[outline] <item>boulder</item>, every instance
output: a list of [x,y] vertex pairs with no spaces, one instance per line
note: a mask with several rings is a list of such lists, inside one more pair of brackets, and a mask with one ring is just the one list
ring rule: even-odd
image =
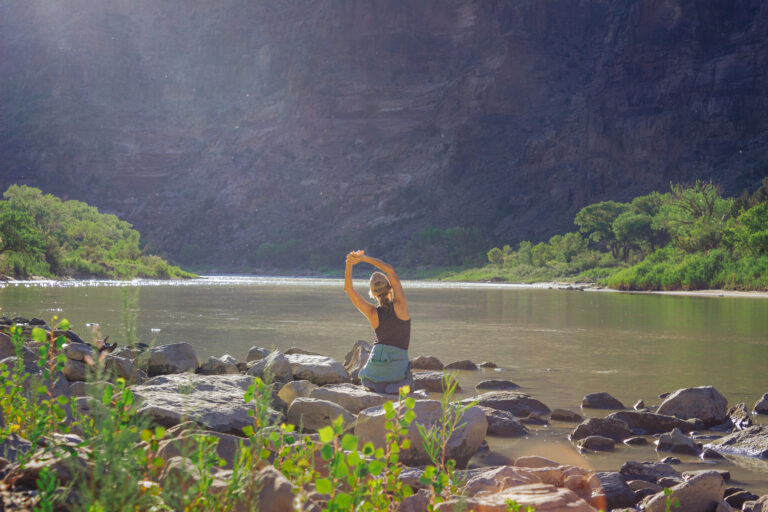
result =
[[291,512],[294,510],[293,503],[295,495],[292,484],[281,472],[272,466],[266,466],[255,476],[255,481],[258,482],[258,491],[256,494],[256,499],[252,510],[275,512]]
[[123,347],[119,347],[114,350],[109,354],[117,357],[121,357],[129,359],[135,361],[141,352],[136,349],[132,349],[129,347],[125,346]]
[[304,349],[296,347],[291,347],[284,352],[286,356],[289,355],[306,355],[321,356],[322,354]]
[[637,499],[633,490],[628,486],[626,481],[622,475],[617,472],[595,472],[589,479],[589,485],[592,491],[590,502],[594,507],[603,510],[610,510],[622,507],[631,507],[636,503]]
[[310,398],[298,397],[292,401],[288,408],[287,417],[287,422],[303,429],[306,432],[317,432],[320,428],[331,425],[339,416],[343,417],[344,425],[348,427],[354,424],[355,420],[355,415],[336,403],[315,398]]
[[247,355],[246,362],[258,361],[267,357],[271,353],[268,349],[256,346],[254,346],[249,349],[249,351]]
[[4,440],[0,441],[0,456],[12,462],[17,461],[20,456],[28,452],[32,449],[32,443],[16,434],[17,433],[10,433]]
[[70,342],[63,345],[62,349],[67,358],[78,361],[83,361],[87,358],[93,362],[93,349],[88,345],[84,343],[76,343]]
[[411,363],[413,369],[428,370],[433,370],[440,371],[444,369],[443,363],[437,358],[433,356],[419,356],[412,360]]
[[554,421],[558,421],[574,423],[579,423],[583,421],[582,416],[577,413],[564,409],[554,409],[550,416],[550,420]]
[[669,433],[664,434],[659,438],[656,450],[669,452],[692,455],[698,455],[702,451],[697,444],[689,437],[682,433],[679,429],[675,428]]
[[615,443],[613,439],[601,436],[589,436],[583,439],[582,439],[577,442],[578,447],[582,450],[603,451],[613,451],[615,447]]
[[[715,471],[707,471],[696,475],[690,479],[672,487],[670,497],[673,502],[678,500],[679,506],[674,508],[675,512],[699,512],[714,511],[723,499],[725,488],[725,483],[719,473]],[[646,512],[665,512],[667,496],[663,493],[659,493],[648,499],[645,505]]]
[[627,424],[620,420],[608,417],[609,418],[589,418],[577,426],[572,432],[569,437],[572,441],[583,439],[590,436],[595,435],[611,438],[616,442],[621,442],[633,435]]
[[86,396],[87,392],[87,386],[85,382],[81,381],[75,381],[70,384],[69,394],[73,397],[82,397]]
[[521,417],[520,420],[523,424],[530,425],[544,425],[548,424],[548,419],[544,416],[536,412],[532,412],[525,417]]
[[764,495],[758,499],[754,501],[744,503],[743,508],[743,512],[768,512],[768,495]]
[[309,397],[311,392],[318,387],[307,380],[299,380],[297,381],[291,381],[282,386],[277,395],[289,406],[296,398],[303,397]]
[[525,456],[519,457],[515,460],[513,465],[518,467],[531,468],[551,468],[561,466],[558,462],[539,456],[532,455],[530,456]]
[[32,455],[23,467],[17,466],[13,467],[5,480],[14,482],[14,485],[35,489],[41,472],[45,467],[55,475],[58,485],[65,486],[77,480],[86,478],[92,468],[92,464],[85,453],[81,450],[73,448],[73,454],[64,454],[57,456],[52,453],[42,450]]
[[241,437],[213,431],[201,430],[194,429],[181,432],[177,437],[160,440],[157,455],[166,461],[174,457],[183,456],[189,456],[197,449],[199,440],[209,437],[216,438],[216,455],[225,461],[224,468],[231,469],[236,458],[239,445],[250,446],[250,441]]
[[[131,387],[139,405],[138,412],[150,418],[154,423],[167,427],[173,426],[187,420],[193,420],[207,430],[244,436],[243,427],[253,424],[253,419],[247,412],[254,409],[253,403],[246,403],[243,398],[246,391],[253,382],[251,377],[240,375],[172,374],[153,378],[141,385]],[[272,415],[276,420],[279,415],[273,411]]]
[[332,384],[313,389],[309,395],[310,397],[325,400],[336,403],[352,413],[356,414],[365,409],[382,405],[386,402],[399,399],[396,395],[387,395],[373,392],[362,386],[346,383],[340,384]]
[[147,374],[151,377],[159,375],[163,375],[196,371],[200,367],[200,362],[194,349],[189,343],[183,342],[172,344],[158,346],[151,349],[146,368]]
[[477,405],[510,412],[519,418],[526,417],[533,413],[544,415],[550,414],[550,410],[546,405],[524,393],[507,391],[492,391],[467,399],[461,401],[467,403],[477,401]]
[[726,489],[725,494],[725,500],[729,505],[738,510],[741,510],[745,502],[758,500],[759,496],[743,489],[738,489],[734,490],[732,489]]
[[[481,408],[477,406],[467,409],[458,421],[465,426],[455,431],[447,443],[447,457],[456,460],[457,467],[463,468],[475,453],[485,437],[487,430],[487,421],[484,413]],[[416,425],[419,424],[428,428],[437,423],[443,415],[440,402],[433,400],[416,400],[414,408],[415,418],[411,423],[406,437],[410,440],[411,447],[400,452],[400,459],[404,464],[412,466],[431,464],[423,446],[422,440]],[[383,447],[386,432],[385,427],[385,409],[380,406],[361,411],[358,416],[355,433],[363,444],[370,441],[377,447]]]
[[493,362],[487,361],[485,361],[478,364],[479,369],[480,368],[489,369],[495,369],[499,368],[497,364]]
[[475,389],[479,391],[482,390],[511,390],[518,389],[520,386],[515,383],[508,380],[491,379],[482,381],[475,386]]
[[641,399],[634,404],[633,409],[636,410],[642,410],[646,408],[646,406],[643,400]]
[[307,380],[319,386],[330,384],[340,383],[349,381],[349,375],[345,367],[340,363],[328,357],[319,355],[297,354],[290,354],[285,356],[289,363],[294,380]]
[[708,426],[717,425],[727,419],[727,399],[712,386],[703,386],[699,387],[680,389],[669,395],[659,407],[656,413],[673,416],[683,419],[690,419],[697,418],[701,420]]
[[706,444],[705,446],[721,453],[749,457],[754,457],[764,459],[768,459],[768,425],[759,425],[750,427],[746,429],[738,431]]
[[370,343],[363,340],[358,340],[353,346],[351,351],[346,354],[344,365],[349,375],[351,381],[355,383],[359,383],[359,379],[358,375],[360,371],[366,363],[372,350],[372,346]]
[[81,360],[67,358],[64,363],[64,366],[62,372],[69,382],[79,381],[86,381],[89,373],[89,368],[87,364]]
[[0,361],[8,357],[16,356],[15,346],[11,340],[10,336],[4,333],[0,332]]
[[755,404],[753,410],[754,414],[759,414],[768,415],[768,393],[765,393]]
[[710,448],[706,448],[700,453],[700,458],[704,460],[722,460],[726,458],[718,452]]
[[641,480],[653,483],[657,483],[661,478],[668,478],[681,479],[682,475],[669,464],[658,462],[641,462],[629,461],[621,466],[620,472],[626,480]]
[[210,356],[208,360],[200,366],[198,373],[206,375],[229,374],[238,374],[239,372],[237,365],[237,361],[233,356],[226,354],[220,357]]
[[477,370],[478,366],[473,362],[469,360],[462,360],[460,361],[452,362],[445,366],[445,369],[454,370]]
[[170,488],[188,488],[195,484],[200,480],[201,476],[200,470],[189,458],[181,456],[175,456],[166,460],[158,481],[163,487]]
[[[27,356],[27,352],[32,352],[25,348],[23,360],[23,371],[28,374],[40,377],[45,386],[49,388],[54,396],[69,395],[69,389],[70,383],[63,373],[57,372],[53,378],[53,386],[51,387],[48,380],[43,378],[43,370],[37,365],[37,359]],[[0,360],[0,366],[4,365],[11,376],[16,372],[17,356],[13,356]],[[26,378],[23,385],[26,392],[32,392],[33,379]]]
[[742,430],[754,426],[750,415],[745,403],[740,403],[728,410],[728,416],[735,429]]
[[127,358],[116,356],[112,354],[108,354],[104,361],[105,369],[108,373],[125,380],[130,383],[140,383],[146,376],[143,371],[137,369],[133,360]]
[[625,407],[622,403],[607,392],[600,392],[598,393],[594,393],[588,394],[583,398],[581,406],[583,408],[606,409],[624,409]]
[[246,374],[272,382],[287,382],[293,379],[293,374],[291,364],[285,355],[277,349],[262,359],[258,360],[247,370]]
[[636,436],[624,440],[623,443],[629,446],[644,446],[649,444],[648,440],[647,439],[643,437]]
[[512,413],[505,411],[485,407],[481,407],[486,416],[486,419],[488,424],[487,435],[502,437],[519,437],[527,435],[529,431]]
[[694,422],[680,419],[673,416],[636,411],[620,411],[611,414],[607,417],[620,420],[627,424],[635,435],[649,435],[666,433],[676,428],[684,432],[689,432],[696,429]]
[[428,372],[413,372],[413,381],[416,389],[423,389],[430,392],[436,392],[440,393],[444,392],[444,388],[446,375],[450,382],[455,382],[455,391],[461,391],[461,388],[455,376],[451,374],[446,374],[442,372],[432,371]]
[[504,512],[508,510],[508,502],[512,501],[517,503],[524,510],[529,507],[541,512],[596,512],[596,510],[571,490],[544,483],[533,483],[533,484],[514,486],[492,494],[484,494],[469,498],[452,498],[434,507],[436,512],[455,512],[469,510],[473,510],[477,512]]

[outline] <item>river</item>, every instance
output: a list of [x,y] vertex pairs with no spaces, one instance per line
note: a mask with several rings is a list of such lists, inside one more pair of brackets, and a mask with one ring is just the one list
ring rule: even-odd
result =
[[[630,408],[639,398],[649,405],[660,404],[659,394],[684,387],[713,385],[728,398],[730,406],[744,401],[750,409],[768,387],[768,299],[751,297],[702,297],[572,291],[498,284],[464,284],[417,281],[404,283],[412,320],[411,355],[434,355],[445,363],[465,359],[496,362],[500,370],[460,371],[461,397],[472,396],[476,382],[489,378],[510,379],[551,408],[564,408],[579,412],[580,399],[589,392],[608,391]],[[87,340],[96,335],[124,344],[133,328],[136,341],[159,344],[187,341],[195,347],[200,358],[228,353],[243,362],[250,347],[303,348],[342,360],[356,339],[372,339],[372,331],[344,294],[342,280],[239,277],[209,277],[197,280],[174,282],[140,281],[80,281],[13,283],[0,287],[0,316],[35,316],[48,320],[54,315],[69,319],[74,330]],[[656,454],[651,448],[621,447],[609,454],[580,455],[565,438],[572,425],[556,422],[546,427],[534,427],[529,438],[508,440],[489,437],[490,447],[502,457],[536,454],[600,470],[617,470],[625,460],[657,460],[668,454]],[[733,474],[733,484],[768,494],[768,462],[731,458],[724,466]],[[680,457],[685,462],[680,470],[712,467],[695,458]],[[585,411],[587,415],[601,415],[600,411]],[[365,282],[355,282],[364,293]],[[768,417],[758,417],[758,422],[768,423]]]

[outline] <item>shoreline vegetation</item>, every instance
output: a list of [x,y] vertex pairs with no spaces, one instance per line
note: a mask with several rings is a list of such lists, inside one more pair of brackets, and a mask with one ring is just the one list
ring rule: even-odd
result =
[[50,194],[43,194],[41,190],[27,186],[11,185],[3,194],[4,200],[0,200],[0,276],[22,277],[91,277],[129,279],[138,277],[158,279],[196,278],[194,273],[187,272],[150,253],[142,244],[139,233],[127,222],[120,220],[114,215],[100,213],[96,208],[75,200],[64,201]]

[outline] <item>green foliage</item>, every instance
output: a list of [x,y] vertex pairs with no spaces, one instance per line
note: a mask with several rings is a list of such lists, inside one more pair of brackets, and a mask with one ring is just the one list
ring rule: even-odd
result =
[[140,248],[140,235],[130,224],[113,215],[100,213],[97,209],[79,201],[65,201],[32,187],[12,185],[2,194],[6,201],[0,201],[0,271],[22,277],[33,275],[79,275],[130,279],[136,277],[165,278],[194,277],[158,257],[146,254]]
[[490,249],[487,254],[488,260],[491,264],[497,265],[501,265],[503,261],[503,255],[502,250],[497,247],[493,247],[495,248]]
[[616,218],[629,209],[629,205],[612,201],[606,201],[589,205],[578,212],[574,219],[574,223],[579,226],[581,232],[588,234],[590,240],[594,242],[604,242],[615,259],[618,257],[619,246],[615,237],[613,228],[613,224]]

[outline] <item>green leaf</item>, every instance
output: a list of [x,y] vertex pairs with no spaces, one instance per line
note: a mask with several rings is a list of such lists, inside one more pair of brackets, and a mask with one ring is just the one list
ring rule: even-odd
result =
[[390,420],[386,420],[388,421],[385,421],[384,427],[386,431],[390,431],[393,429],[394,423]]
[[163,439],[165,436],[166,430],[165,428],[161,426],[157,426],[154,430],[155,438],[158,439]]
[[59,322],[58,327],[59,329],[64,331],[68,331],[70,328],[70,323],[67,319],[63,319]]
[[383,449],[382,448],[378,448],[375,452],[375,457],[379,459],[384,458],[385,453]]
[[362,449],[362,452],[364,456],[369,456],[373,455],[375,450],[374,445],[370,442],[366,442],[368,443],[365,443]]
[[345,434],[342,439],[341,444],[343,450],[348,451],[352,451],[357,449],[358,443],[358,437],[350,434]]
[[154,457],[152,461],[152,465],[156,468],[162,468],[164,465],[164,461],[161,457],[157,456],[159,457]]
[[368,465],[370,473],[375,476],[380,474],[383,471],[384,467],[384,463],[381,463],[383,462],[377,460],[373,460]]
[[253,436],[254,432],[253,427],[252,425],[247,425],[242,428],[243,433],[248,437],[249,437]]
[[332,490],[332,484],[330,480],[326,478],[315,478],[315,484],[317,492],[321,494],[330,494]]
[[409,423],[416,419],[416,414],[410,409],[405,412],[403,418]]
[[332,441],[334,437],[334,430],[330,427],[326,426],[321,428],[318,432],[321,442],[328,443]]
[[150,442],[152,438],[152,432],[148,429],[143,429],[140,436],[143,442]]
[[412,397],[408,397],[404,402],[406,408],[409,409],[413,409],[415,405],[415,401]]
[[389,411],[385,411],[385,419],[387,420],[391,420],[395,419],[396,415],[396,412],[393,410]]
[[384,403],[383,407],[386,413],[387,412],[394,412],[394,406],[392,402],[390,401]]
[[336,466],[334,470],[334,476],[338,479],[342,479],[346,477],[349,473],[349,468],[345,462],[342,459]]
[[269,435],[269,439],[271,442],[276,444],[280,442],[281,436],[278,432],[277,432],[272,431]]
[[333,422],[332,424],[336,432],[339,433],[343,432],[344,428],[344,420],[343,416],[339,415]]
[[67,396],[61,395],[57,397],[57,399],[58,403],[63,406],[67,405],[69,403],[69,399]]
[[334,501],[337,506],[342,510],[346,510],[350,508],[352,501],[352,499],[350,495],[346,493],[340,493],[335,496]]
[[410,439],[407,439],[407,438],[403,440],[400,445],[401,449],[406,450],[410,448],[411,444],[411,443]]
[[270,450],[268,450],[267,448],[263,448],[260,453],[260,457],[263,459],[268,459],[271,454]]
[[46,343],[47,333],[44,329],[38,327],[34,327],[32,331],[32,339],[37,342],[40,343]]
[[325,444],[321,449],[321,455],[324,461],[329,461],[332,459],[333,455],[333,446],[329,444]]
[[46,386],[42,385],[37,388],[37,393],[40,394],[47,394],[48,390],[47,390]]
[[352,451],[347,455],[346,459],[349,466],[354,467],[358,465],[360,463],[361,459],[357,451]]

